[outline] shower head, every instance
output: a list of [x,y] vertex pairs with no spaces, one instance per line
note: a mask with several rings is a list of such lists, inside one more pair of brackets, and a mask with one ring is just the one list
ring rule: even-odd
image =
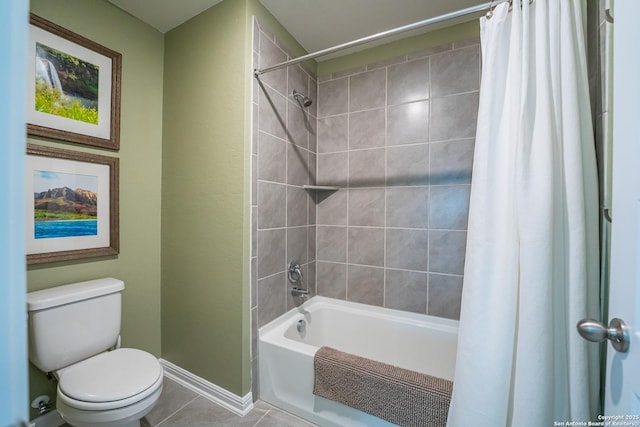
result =
[[308,97],[294,89],[292,93],[293,98],[295,99],[299,102],[301,102],[304,107],[308,107],[312,105],[312,100]]

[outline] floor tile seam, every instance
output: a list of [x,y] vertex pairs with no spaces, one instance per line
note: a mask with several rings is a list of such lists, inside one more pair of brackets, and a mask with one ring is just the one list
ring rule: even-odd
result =
[[201,397],[202,396],[196,395],[195,397],[186,403],[162,420],[162,421],[155,425],[155,426],[159,426],[163,424],[179,412],[184,409],[195,401]]

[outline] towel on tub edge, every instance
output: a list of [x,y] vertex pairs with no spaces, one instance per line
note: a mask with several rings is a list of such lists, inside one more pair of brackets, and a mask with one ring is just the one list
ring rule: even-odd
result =
[[401,426],[413,426],[440,427],[445,426],[450,402],[453,383],[450,381],[343,352],[330,347],[324,346],[317,351],[314,358],[314,385],[313,394],[335,401]]

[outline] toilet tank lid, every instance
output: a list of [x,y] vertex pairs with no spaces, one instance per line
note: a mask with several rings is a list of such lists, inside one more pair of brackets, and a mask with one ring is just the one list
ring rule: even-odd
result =
[[26,298],[28,311],[34,311],[41,310],[70,303],[118,292],[124,289],[124,282],[118,279],[110,278],[102,278],[98,279],[70,284],[28,293]]

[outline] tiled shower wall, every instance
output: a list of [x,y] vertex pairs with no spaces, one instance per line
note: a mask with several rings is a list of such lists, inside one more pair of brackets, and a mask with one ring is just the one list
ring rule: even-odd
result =
[[465,253],[467,221],[480,79],[480,50],[476,39],[446,45],[320,79],[318,93],[317,147],[318,151],[318,184],[339,186],[340,191],[319,191],[317,197],[317,295],[457,319],[459,315]]
[[[324,78],[319,84],[313,75],[298,65],[268,73],[254,80],[253,95],[252,201],[252,289],[251,293],[253,392],[257,398],[257,329],[300,303],[292,298],[285,268],[292,259],[303,266],[304,284],[312,294],[458,319],[459,315],[479,85],[480,65],[478,39],[441,46]],[[279,40],[266,27],[254,24],[254,64],[260,69],[289,59]],[[313,99],[312,107],[304,108],[290,95],[295,88]],[[319,191],[304,189],[304,184],[339,185],[339,191]]]
[[[257,329],[301,302],[293,300],[288,290],[292,285],[287,281],[286,267],[292,259],[302,266],[304,282],[301,287],[315,289],[315,206],[310,193],[302,185],[315,182],[316,148],[315,128],[316,124],[316,103],[309,108],[304,108],[290,95],[294,89],[307,95],[315,101],[317,86],[316,79],[300,66],[292,66],[263,75],[259,79],[254,79],[253,89],[252,206],[252,257],[251,262],[252,278],[251,301],[253,388],[253,396],[257,398],[257,340]],[[263,68],[289,59],[279,40],[269,31],[254,21],[253,61],[255,67]]]

